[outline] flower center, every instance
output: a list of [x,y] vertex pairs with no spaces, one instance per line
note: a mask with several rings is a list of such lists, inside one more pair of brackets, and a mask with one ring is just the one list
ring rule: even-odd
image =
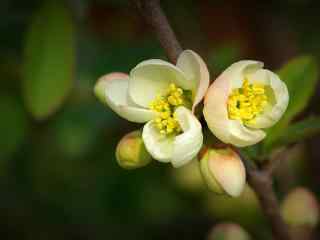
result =
[[154,121],[156,127],[160,132],[162,134],[177,134],[181,132],[181,128],[177,119],[174,113],[176,108],[180,106],[185,105],[188,101],[185,95],[186,95],[184,90],[178,87],[173,83],[171,83],[168,88],[167,94],[163,96],[157,96],[150,104],[150,109],[151,109],[159,113],[158,117]]
[[265,86],[262,84],[250,84],[246,78],[243,83],[241,88],[234,89],[228,99],[227,105],[228,109],[228,113],[229,119],[238,120],[242,121],[244,123],[255,123],[255,119],[264,109],[267,103],[268,99],[266,92]]

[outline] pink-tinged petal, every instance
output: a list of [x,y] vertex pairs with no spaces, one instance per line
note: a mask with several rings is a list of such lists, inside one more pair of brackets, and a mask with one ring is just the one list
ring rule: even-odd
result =
[[[129,121],[141,123],[146,122],[156,117],[156,113],[150,110],[146,109],[133,105],[128,95],[128,84],[129,80],[128,75],[119,73],[112,73],[104,76],[99,79],[95,87],[95,93],[100,100],[101,100],[114,111],[120,116],[128,120]],[[104,99],[102,93],[104,90]]]
[[102,103],[106,104],[106,100],[105,93],[106,85],[109,80],[120,79],[128,79],[129,77],[129,75],[124,73],[118,72],[112,72],[114,73],[107,74],[98,79],[97,83],[96,83],[94,88],[94,92],[96,96]]
[[235,197],[239,196],[242,192],[245,186],[246,180],[246,175],[245,168],[240,158],[237,153],[230,149],[222,149],[224,150],[210,151],[209,154],[208,163],[208,167],[216,180],[227,194],[231,196]]
[[209,128],[215,136],[224,142],[232,144],[238,147],[242,147],[252,145],[260,141],[265,137],[265,133],[261,130],[252,129],[245,127],[242,123],[237,120],[230,120],[228,116],[227,104],[228,98],[233,88],[240,88],[245,77],[263,66],[261,62],[249,61],[241,61],[232,65],[221,74],[212,84],[209,88],[205,97],[203,113]]
[[210,78],[208,69],[205,63],[202,59],[198,54],[191,50],[184,50],[180,55],[177,61],[177,67],[181,69],[186,75],[188,79],[192,82],[193,88],[194,99],[193,102],[192,110],[193,112],[197,104],[201,102],[209,86],[209,84]]

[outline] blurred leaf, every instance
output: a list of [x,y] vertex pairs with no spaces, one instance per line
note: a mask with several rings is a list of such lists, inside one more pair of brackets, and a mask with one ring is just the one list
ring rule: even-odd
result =
[[241,50],[237,43],[232,43],[232,42],[223,45],[215,49],[211,52],[209,53],[208,57],[208,61],[207,63],[210,70],[216,73],[220,73],[221,72],[228,67],[238,59],[241,55]]
[[8,95],[2,95],[0,98],[0,110],[1,114],[0,123],[0,135],[2,136],[0,139],[0,159],[7,157],[11,154],[14,153],[22,142],[25,136],[27,128],[27,119],[24,111],[21,105],[17,100],[12,97]]
[[318,78],[318,71],[316,62],[314,58],[310,56],[302,56],[294,59],[290,61],[283,67],[282,67],[278,73],[280,77],[286,84],[288,88],[290,98],[288,107],[285,113],[282,118],[275,126],[268,130],[268,134],[264,142],[264,146],[266,150],[270,150],[271,145],[280,137],[284,134],[288,134],[287,127],[292,119],[298,114],[303,111],[314,92],[315,88]]
[[66,8],[57,2],[48,3],[35,15],[27,35],[25,50],[25,62],[23,88],[24,97],[28,108],[35,118],[42,119],[47,117],[56,110],[62,103],[72,86],[73,71],[75,59],[74,50],[74,29],[70,13]]
[[[67,106],[62,113],[58,115],[53,124],[51,136],[57,145],[59,150],[67,157],[74,158],[79,158],[89,152],[98,139],[98,136],[102,135],[103,131],[102,130],[106,123],[110,124],[110,126],[117,124],[121,126],[117,121],[117,116],[110,111],[106,111],[98,102],[94,101],[94,103],[90,102],[86,103],[77,102]],[[113,128],[106,132],[110,135],[112,135]],[[107,141],[103,140],[106,144]]]
[[303,141],[305,139],[313,136],[320,133],[320,117],[311,117],[309,118],[304,120],[297,123],[295,123],[289,126],[285,132],[281,135],[273,145],[274,146],[286,145],[292,143]]
[[259,207],[259,203],[257,199],[256,195],[252,189],[247,185],[246,186],[243,192],[239,197],[235,198],[231,198],[226,195],[219,195],[211,193],[208,194],[205,200],[205,205],[207,209],[208,214],[214,217],[220,221],[233,221],[238,223],[244,226],[249,228],[255,226],[258,222],[262,221],[261,209]]

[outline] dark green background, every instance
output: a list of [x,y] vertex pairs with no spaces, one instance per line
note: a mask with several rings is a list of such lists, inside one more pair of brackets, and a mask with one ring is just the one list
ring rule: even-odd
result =
[[[145,168],[133,171],[122,170],[116,163],[114,153],[116,144],[124,134],[142,126],[124,121],[97,101],[93,94],[93,87],[98,77],[113,70],[127,72],[142,60],[152,58],[165,58],[165,54],[152,34],[133,9],[124,0],[94,1],[64,1],[71,15],[75,33],[74,37],[75,63],[72,69],[72,86],[67,96],[49,116],[37,121],[25,100],[23,82],[27,71],[24,67],[27,60],[25,52],[27,35],[34,16],[43,5],[43,1],[2,0],[0,4],[0,214],[0,239],[157,239],[204,239],[209,229],[215,223],[222,220],[239,222],[257,239],[270,239],[267,225],[250,193],[238,200],[211,196],[200,185],[197,191],[179,183],[171,166],[154,162]],[[303,0],[269,1],[267,5],[258,1],[190,1],[176,1],[162,0],[163,6],[184,47],[200,53],[207,61],[212,78],[233,62],[244,58],[262,60],[268,69],[277,69],[289,59],[300,54],[310,54],[318,58],[320,54],[319,1]],[[305,185],[318,194],[320,181],[319,147],[320,141],[318,137],[310,140],[293,154],[295,158],[286,171],[291,177],[278,176],[276,185],[280,198],[295,185]],[[318,90],[306,110],[298,119],[306,115],[320,114],[320,95]],[[65,67],[65,59],[61,59],[61,68]],[[63,71],[57,67],[56,72]]]

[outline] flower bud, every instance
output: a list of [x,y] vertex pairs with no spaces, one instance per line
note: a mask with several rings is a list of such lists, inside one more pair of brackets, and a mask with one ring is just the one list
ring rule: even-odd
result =
[[120,141],[117,146],[116,151],[116,157],[118,164],[122,167],[126,169],[134,169],[145,166],[146,165],[151,162],[151,157],[149,153],[147,152],[142,139],[140,131],[134,131],[124,136]]
[[198,193],[201,192],[206,191],[206,189],[204,185],[203,179],[200,172],[199,165],[199,163],[196,158],[189,163],[179,168],[172,168],[173,179],[178,187],[186,191],[194,193]]
[[281,206],[281,212],[284,219],[289,225],[296,227],[305,226],[314,227],[318,223],[319,217],[319,210],[317,201],[313,193],[309,191],[309,190],[305,188],[300,187],[295,189],[287,195],[283,202]]
[[225,193],[233,197],[239,196],[242,192],[245,186],[246,180],[245,168],[238,154],[230,148],[218,149],[208,148],[202,155],[200,162],[200,167],[202,175],[207,184],[209,189],[216,193],[221,194]]
[[210,231],[207,239],[210,240],[250,240],[250,237],[248,233],[240,226],[236,224],[230,223],[224,223],[216,225],[211,231]]

